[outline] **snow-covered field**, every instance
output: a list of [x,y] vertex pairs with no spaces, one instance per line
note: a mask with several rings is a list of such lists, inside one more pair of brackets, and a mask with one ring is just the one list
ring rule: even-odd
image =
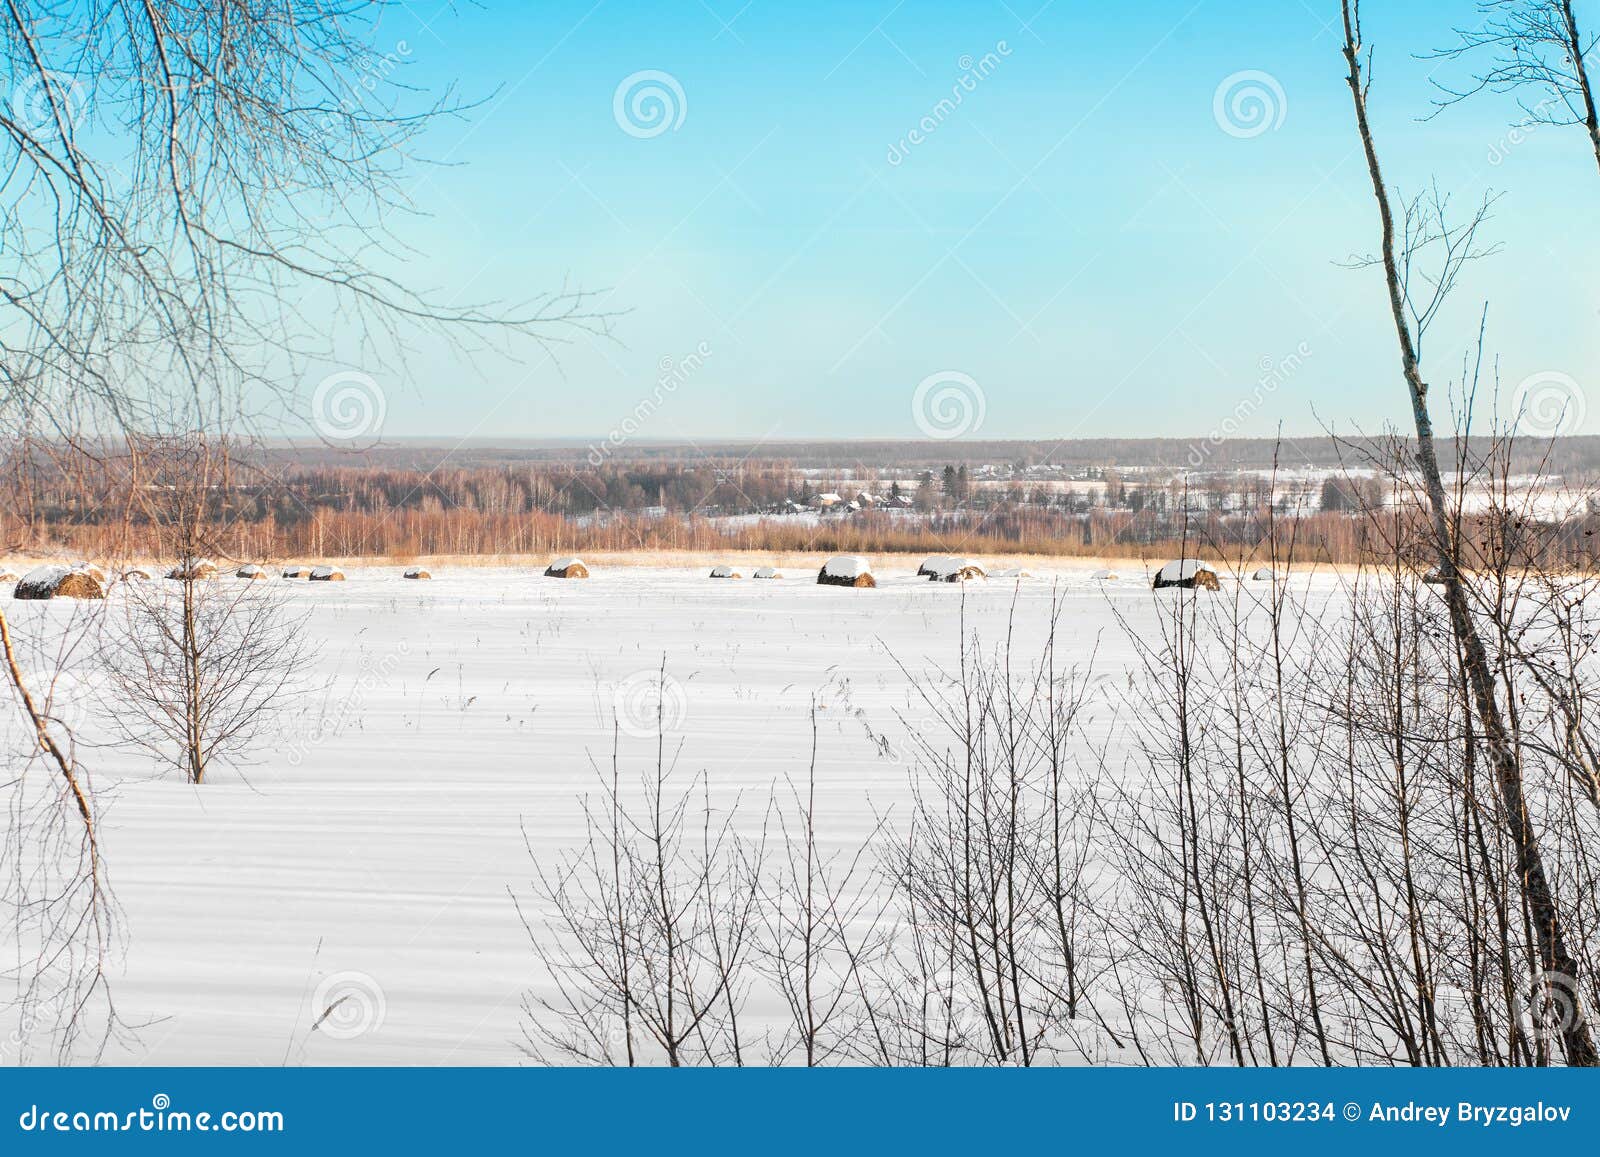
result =
[[[968,628],[998,642],[1012,609],[1025,650],[1042,635],[1054,595],[1065,600],[1064,635],[1083,662],[1097,649],[1096,671],[1119,671],[1134,660],[1118,611],[1134,631],[1152,628],[1160,599],[1136,570],[1113,582],[1091,581],[1089,568],[1036,571],[1033,578],[947,585],[916,579],[906,561],[880,568],[875,591],[816,586],[814,569],[791,569],[778,581],[709,581],[706,569],[599,568],[588,581],[544,579],[534,569],[435,569],[433,582],[401,581],[399,568],[349,569],[346,584],[279,583],[304,608],[320,656],[312,679],[254,765],[193,788],[155,771],[146,757],[104,746],[81,752],[107,808],[103,837],[127,943],[114,980],[122,1018],[145,1026],[107,1061],[143,1064],[516,1063],[521,996],[541,979],[510,894],[526,899],[535,854],[573,848],[581,837],[577,799],[609,756],[613,717],[620,717],[625,771],[654,756],[655,673],[666,663],[665,717],[685,774],[703,769],[721,798],[744,792],[755,823],[773,781],[805,772],[813,697],[822,720],[818,767],[827,837],[855,842],[906,796],[906,768],[875,745],[867,730],[892,732],[911,694],[895,658],[914,668],[947,663],[956,655],[963,604]],[[316,993],[351,984],[366,1006],[358,1035],[311,1033]],[[51,602],[7,604],[14,631],[29,639],[85,609]],[[66,690],[84,702],[65,708],[85,736],[97,734],[94,669],[81,662]],[[1310,577],[1313,588],[1336,590],[1333,577]],[[7,709],[13,747],[20,721]]]

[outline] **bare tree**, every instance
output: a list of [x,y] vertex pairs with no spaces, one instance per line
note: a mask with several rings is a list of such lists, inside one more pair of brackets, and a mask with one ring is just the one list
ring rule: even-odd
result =
[[1581,30],[1572,0],[1479,0],[1481,19],[1475,26],[1456,30],[1459,43],[1435,55],[1450,58],[1489,56],[1490,62],[1471,86],[1460,90],[1446,88],[1444,104],[1451,104],[1483,90],[1516,94],[1527,125],[1583,126],[1600,166],[1600,119],[1591,72],[1599,37]]
[[[1568,945],[1569,934],[1546,870],[1539,834],[1529,810],[1522,771],[1498,696],[1494,674],[1459,572],[1460,554],[1436,453],[1427,384],[1422,373],[1415,312],[1408,305],[1404,258],[1399,244],[1389,190],[1384,181],[1368,114],[1369,80],[1363,58],[1367,50],[1361,38],[1358,0],[1342,0],[1344,51],[1357,126],[1379,212],[1382,232],[1382,259],[1392,318],[1401,356],[1402,373],[1411,402],[1416,433],[1416,456],[1431,514],[1434,542],[1447,599],[1451,629],[1460,647],[1475,714],[1491,769],[1504,800],[1504,820],[1513,839],[1539,939],[1543,972],[1579,983],[1578,965]],[[1587,1022],[1580,1009],[1563,1032],[1569,1062],[1583,1065],[1600,1064],[1600,1057]],[[1465,249],[1454,252],[1472,252],[1469,229]],[[1435,284],[1449,284],[1448,271]]]

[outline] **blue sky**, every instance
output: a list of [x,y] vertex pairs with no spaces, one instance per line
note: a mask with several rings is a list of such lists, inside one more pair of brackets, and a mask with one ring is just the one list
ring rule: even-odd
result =
[[[1150,4],[865,2],[499,3],[451,10],[418,0],[381,28],[378,47],[404,60],[395,78],[435,89],[453,80],[482,107],[430,129],[421,152],[439,161],[409,191],[422,217],[394,227],[417,252],[405,274],[445,299],[518,301],[567,282],[601,291],[617,318],[615,342],[578,340],[549,358],[536,349],[466,360],[431,342],[377,376],[388,400],[384,434],[595,438],[616,427],[655,391],[659,401],[637,432],[646,438],[920,437],[912,397],[929,374],[963,374],[983,395],[982,437],[1204,435],[1253,397],[1239,435],[1378,427],[1407,417],[1377,274],[1338,264],[1376,247],[1374,206],[1355,142],[1332,2],[1154,2]],[[1460,80],[1463,67],[1418,58],[1473,16],[1471,2],[1367,4],[1366,33],[1377,50],[1376,125],[1391,182],[1413,190],[1435,178],[1465,206],[1492,188],[1503,195],[1489,229],[1504,250],[1472,271],[1429,344],[1431,378],[1452,381],[1485,300],[1506,391],[1530,374],[1564,374],[1588,388],[1600,386],[1599,173],[1578,129],[1543,128],[1512,144],[1510,98],[1482,97],[1429,120],[1429,73]],[[672,78],[673,128],[619,124],[614,101],[623,79],[646,70]],[[1273,105],[1270,128],[1218,124],[1215,98],[1225,79],[1248,71]],[[659,366],[708,350],[661,401]],[[1280,384],[1262,391],[1263,366],[1296,363]],[[307,390],[340,366],[304,366]],[[959,108],[936,109],[968,75]],[[935,125],[918,144],[904,145],[924,116]],[[1581,429],[1600,430],[1600,403]]]

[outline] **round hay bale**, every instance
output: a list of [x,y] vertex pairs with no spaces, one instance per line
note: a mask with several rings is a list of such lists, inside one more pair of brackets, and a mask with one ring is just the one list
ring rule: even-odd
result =
[[317,582],[346,582],[346,577],[340,568],[329,565],[320,565],[313,568],[308,576],[310,581]]
[[1098,581],[1112,581],[1117,580],[1119,576],[1114,572],[1108,569],[1102,569],[1095,572],[1091,575],[1092,579]]
[[1209,564],[1195,559],[1183,559],[1170,562],[1158,571],[1152,583],[1152,589],[1169,588],[1219,590],[1220,586],[1217,571]]
[[281,577],[285,579],[309,579],[312,571],[311,567],[302,564],[298,564],[285,568],[281,573]]
[[154,578],[151,572],[143,568],[134,567],[124,570],[120,577],[122,581],[150,581]]
[[930,555],[925,558],[917,570],[917,576],[932,579],[941,579],[950,572],[952,564],[956,561],[949,556],[943,555]]
[[254,564],[247,564],[240,567],[235,573],[235,577],[252,581],[268,579],[266,571],[261,566]]
[[429,571],[419,566],[414,566],[405,570],[402,577],[408,580],[431,580],[433,577]]
[[949,583],[955,583],[988,578],[987,574],[982,566],[971,562],[963,561],[961,565],[954,569],[940,580]]
[[551,577],[569,579],[585,579],[590,576],[590,572],[581,559],[573,557],[565,557],[554,560],[544,571],[545,577]]
[[775,568],[770,566],[765,566],[757,569],[753,572],[753,578],[762,580],[779,579],[783,577],[782,573]]
[[730,566],[724,565],[718,565],[713,567],[708,576],[713,579],[742,579],[742,574]]
[[83,572],[92,576],[103,586],[108,582],[107,575],[102,568],[90,562],[81,560],[71,564],[70,570]]
[[217,578],[220,569],[213,561],[203,558],[183,559],[169,571],[166,577],[171,580],[186,581],[207,580]]
[[13,598],[25,600],[44,600],[54,598],[101,599],[105,597],[105,585],[87,571],[80,571],[57,565],[50,565],[35,568],[19,580],[13,592]]
[[817,581],[819,585],[830,585],[864,589],[877,587],[867,559],[861,556],[839,555],[828,560],[820,570]]
[[1251,576],[1253,581],[1271,581],[1276,577],[1274,571],[1270,568],[1264,567],[1256,570]]
[[1016,579],[1033,578],[1033,573],[1023,568],[1007,568],[996,573],[995,577]]

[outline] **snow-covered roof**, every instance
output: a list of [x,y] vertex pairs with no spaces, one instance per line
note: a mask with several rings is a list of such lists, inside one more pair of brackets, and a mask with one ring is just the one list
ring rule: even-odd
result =
[[830,577],[851,579],[872,573],[870,563],[865,557],[853,555],[840,555],[829,559],[824,565],[823,573]]
[[1168,582],[1192,580],[1200,571],[1216,574],[1215,568],[1209,564],[1195,559],[1173,560],[1160,569],[1157,575],[1158,580]]
[[828,492],[815,495],[811,500],[813,503],[822,504],[834,504],[842,501],[842,497],[838,494],[834,492]]

